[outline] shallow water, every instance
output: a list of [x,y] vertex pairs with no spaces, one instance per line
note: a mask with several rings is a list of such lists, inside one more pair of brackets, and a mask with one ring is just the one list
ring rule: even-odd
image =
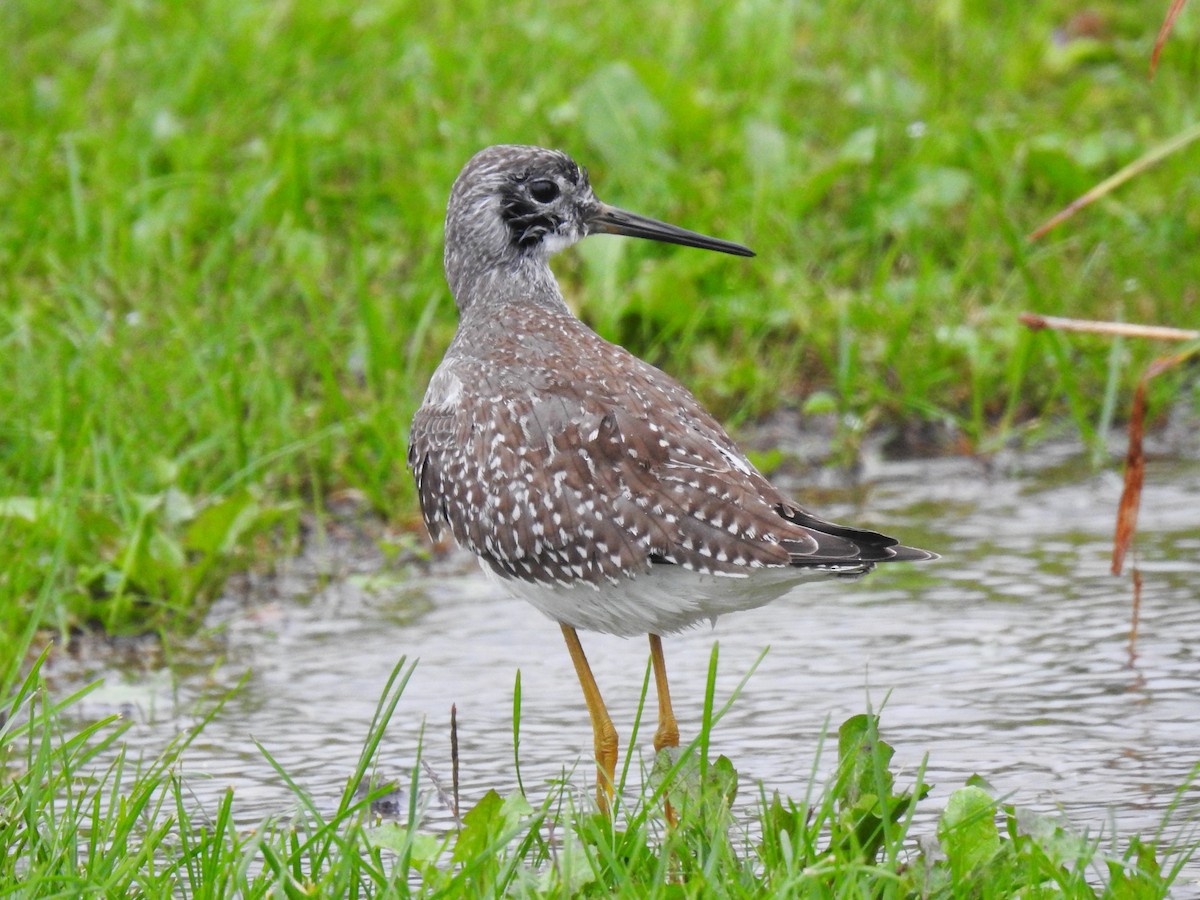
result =
[[[1120,836],[1154,833],[1200,757],[1200,462],[1160,462],[1149,465],[1135,558],[1143,577],[1139,634],[1131,645],[1131,580],[1107,574],[1121,477],[1067,459],[1033,473],[1000,476],[964,459],[885,466],[871,485],[843,492],[795,492],[831,517],[887,531],[945,556],[939,563],[880,569],[860,582],[811,583],[773,604],[664,641],[675,703],[685,740],[697,730],[711,646],[720,643],[719,703],[769,646],[770,650],[714,736],[713,751],[729,755],[742,776],[742,798],[752,804],[754,779],[795,798],[803,797],[822,732],[856,713],[882,706],[882,734],[896,749],[897,783],[908,784],[928,753],[927,780],[936,786],[929,808],[977,772],[1022,808],[1063,815],[1076,829]],[[478,574],[402,579],[356,552],[339,557],[337,543],[320,552],[337,577],[318,587],[311,560],[298,562],[250,600],[229,597],[213,611],[214,630],[173,650],[170,669],[56,662],[50,674],[66,682],[101,674],[107,683],[84,704],[86,716],[120,710],[136,720],[128,739],[152,755],[249,671],[249,681],[187,751],[183,764],[190,788],[207,808],[232,784],[243,821],[293,809],[294,799],[251,741],[259,740],[320,805],[333,809],[355,761],[387,675],[401,654],[420,660],[392,722],[379,762],[383,775],[406,780],[425,726],[424,757],[449,780],[449,705],[457,703],[464,805],[494,786],[503,793],[515,787],[511,729],[514,674],[521,669],[523,700],[520,772],[533,792],[587,755],[592,737],[581,693],[556,624],[497,592]],[[646,642],[581,635],[626,750],[647,663]],[[1200,811],[1200,786],[1184,792],[1173,833],[1184,832]],[[591,766],[579,764],[572,783],[590,791]],[[650,756],[651,721],[635,748]],[[828,774],[834,743],[817,768]]]

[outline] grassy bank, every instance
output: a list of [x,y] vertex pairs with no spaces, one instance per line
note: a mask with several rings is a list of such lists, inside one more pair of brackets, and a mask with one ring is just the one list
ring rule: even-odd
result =
[[464,160],[481,145],[512,140],[565,147],[590,166],[600,194],[615,203],[753,245],[760,257],[744,261],[608,238],[591,240],[557,265],[569,296],[601,331],[678,374],[735,426],[778,405],[838,412],[846,438],[894,423],[947,425],[972,447],[1065,420],[1088,428],[1100,415],[1107,384],[1121,389],[1155,349],[1026,332],[1013,321],[1018,310],[1194,325],[1200,269],[1197,148],[1178,154],[1035,246],[1021,236],[1093,183],[1181,130],[1196,117],[1197,18],[1182,16],[1154,83],[1144,74],[1161,2],[1039,5],[745,3],[711,15],[669,4],[461,4],[438,10],[383,0],[333,7],[307,2],[45,3],[17,0],[0,9],[7,77],[0,84],[0,508],[0,617],[13,633],[39,592],[48,593],[47,624],[152,627],[191,616],[230,570],[272,554],[299,504],[320,508],[331,492],[351,488],[393,519],[410,518],[413,494],[403,463],[407,422],[455,322],[440,270],[440,222],[449,185]]

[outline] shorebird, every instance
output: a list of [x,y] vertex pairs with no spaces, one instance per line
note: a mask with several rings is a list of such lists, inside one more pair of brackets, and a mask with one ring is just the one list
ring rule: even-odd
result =
[[679,744],[660,636],[775,600],[808,576],[862,576],[880,562],[928,560],[937,556],[875,532],[835,524],[816,516],[773,487],[687,389],[665,373],[597,335],[570,311],[548,264],[551,255],[592,234],[624,235],[747,257],[755,255],[747,248],[606,205],[594,196],[586,171],[563,152],[528,146],[503,145],[482,149],[466,164],[452,187],[445,223],[444,269],[459,312],[458,328],[412,422],[408,456],[426,526],[435,539],[445,532],[478,557],[485,574],[559,623],[580,682],[593,729],[598,805],[607,812],[613,796],[618,738],[578,637],[577,628],[628,636],[648,634],[658,705],[655,752]]

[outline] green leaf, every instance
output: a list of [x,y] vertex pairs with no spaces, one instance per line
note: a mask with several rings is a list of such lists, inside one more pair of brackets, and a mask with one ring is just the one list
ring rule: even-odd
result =
[[603,159],[608,168],[608,183],[613,177],[628,184],[645,182],[647,172],[654,172],[656,181],[661,182],[661,176],[675,166],[672,159],[659,149],[666,144],[664,137],[667,116],[662,107],[641,81],[631,66],[624,62],[615,62],[599,68],[579,88],[576,95],[580,111],[580,118],[587,141]]
[[650,776],[650,784],[655,787],[667,781],[666,799],[685,824],[703,824],[709,827],[716,825],[723,827],[730,821],[730,810],[738,792],[738,775],[731,761],[722,755],[709,764],[703,784],[698,757],[693,752],[681,758],[678,748],[667,747],[657,752]]
[[407,850],[414,865],[435,863],[440,855],[443,842],[430,835],[411,830],[397,823],[386,823],[378,827],[366,830],[367,839],[373,846],[400,854]]
[[914,173],[916,182],[911,197],[912,202],[924,209],[937,212],[952,208],[966,201],[972,189],[973,181],[971,175],[962,169],[946,166],[919,167]]
[[515,828],[523,819],[531,815],[535,811],[526,798],[519,793],[513,793],[504,798],[500,810],[500,816],[505,829]]
[[[887,768],[894,754],[893,748],[877,736],[877,717],[862,714],[849,718],[839,729],[838,747],[840,770],[846,780],[845,796],[855,806],[862,794],[873,795],[880,789],[890,792],[892,777]],[[878,783],[877,772],[883,772],[882,784]]]
[[973,870],[981,867],[998,854],[1001,842],[995,819],[996,806],[992,797],[980,787],[968,786],[959,789],[952,794],[940,819],[938,829],[939,840],[957,878],[964,877]]
[[721,803],[725,809],[731,807],[737,796],[739,779],[738,774],[731,760],[722,754],[709,768],[708,776],[709,780],[709,789],[713,798]]
[[21,519],[30,523],[37,523],[50,514],[53,509],[53,505],[48,499],[24,496],[11,496],[7,497],[0,497],[0,518],[12,518]]
[[207,505],[196,516],[186,530],[184,542],[189,550],[209,555],[226,555],[235,547],[239,538],[255,519],[258,511],[256,500],[250,490],[241,490],[227,497]]
[[769,189],[779,184],[789,172],[788,161],[788,137],[775,123],[758,119],[751,118],[743,125],[743,139],[747,151],[746,158],[749,162],[756,185],[763,189]]
[[838,156],[840,161],[864,165],[871,163],[875,158],[879,141],[879,133],[877,128],[873,126],[867,126],[852,132],[841,147]]
[[442,839],[410,829],[397,823],[392,822],[364,831],[364,836],[368,844],[378,849],[391,851],[402,858],[407,851],[409,867],[420,874],[427,883],[440,877],[442,873],[438,865],[446,847],[447,839]]
[[463,816],[463,826],[455,843],[453,854],[454,861],[463,862],[479,855],[499,839],[504,833],[515,831],[534,810],[520,793],[503,798],[493,789],[488,791],[475,806]]
[[162,495],[161,511],[164,525],[171,527],[178,527],[192,520],[196,514],[196,505],[192,498],[174,486],[165,489]]
[[836,413],[838,409],[838,401],[834,394],[828,391],[819,390],[812,393],[806,398],[801,411],[807,415],[815,415]]
[[492,788],[463,817],[463,826],[455,842],[452,858],[456,862],[462,862],[476,856],[485,850],[491,842],[498,821],[501,821],[503,801],[498,793]]
[[1108,894],[1114,900],[1152,900],[1163,896],[1164,882],[1162,877],[1161,864],[1157,857],[1154,845],[1146,843],[1136,837],[1131,841],[1129,849],[1123,862],[1112,861],[1108,863],[1111,877]]
[[921,784],[915,796],[909,792],[893,793],[894,778],[888,767],[894,753],[893,747],[878,737],[876,716],[858,715],[846,721],[839,730],[839,767],[835,793],[838,813],[834,825],[833,845],[848,856],[874,862],[883,847],[891,824],[899,821],[915,803],[927,796],[930,787]]

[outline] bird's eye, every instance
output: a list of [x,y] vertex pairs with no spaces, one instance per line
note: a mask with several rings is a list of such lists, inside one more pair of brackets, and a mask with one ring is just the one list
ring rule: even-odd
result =
[[549,203],[558,197],[560,193],[560,189],[557,183],[551,180],[545,179],[541,179],[531,182],[529,187],[530,193],[533,199],[541,203]]

